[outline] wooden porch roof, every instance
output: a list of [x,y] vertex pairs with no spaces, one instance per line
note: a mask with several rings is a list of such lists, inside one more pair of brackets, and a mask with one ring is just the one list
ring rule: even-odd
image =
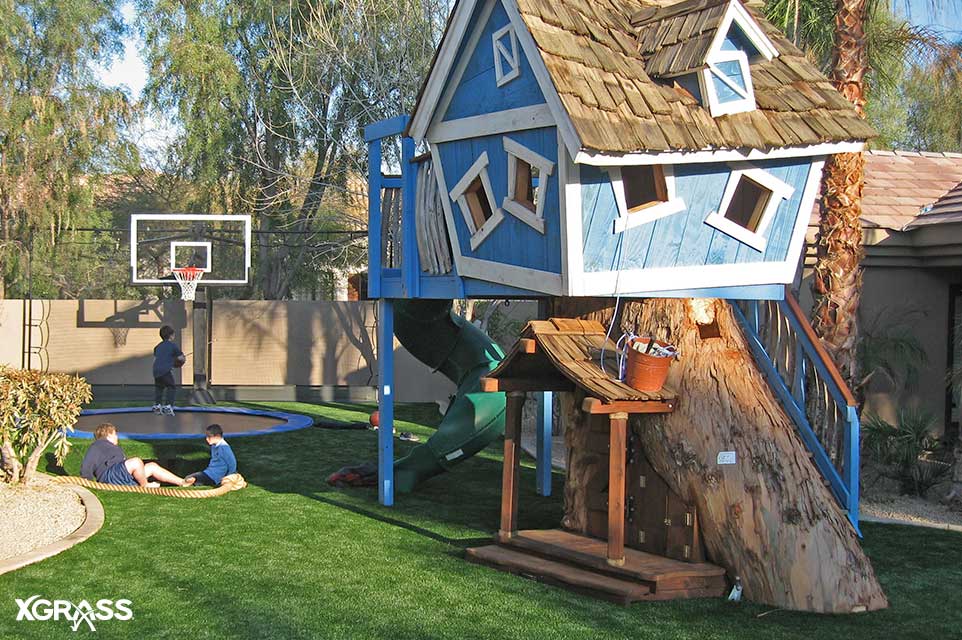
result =
[[[582,408],[592,413],[609,413],[617,411],[631,413],[667,412],[673,410],[677,395],[666,387],[654,392],[639,391],[625,384],[609,373],[618,371],[616,344],[606,336],[606,328],[598,322],[573,319],[553,318],[547,321],[533,321],[528,323],[520,338],[510,350],[500,365],[482,380],[482,391],[570,391],[580,387],[588,396]],[[604,349],[605,369],[601,368],[601,354]]]

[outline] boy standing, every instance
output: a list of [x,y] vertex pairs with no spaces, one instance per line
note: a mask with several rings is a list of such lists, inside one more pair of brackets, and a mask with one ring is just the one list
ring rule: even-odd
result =
[[155,382],[155,403],[152,409],[155,414],[174,416],[173,403],[176,391],[176,385],[171,371],[175,366],[179,367],[186,362],[186,357],[173,339],[175,332],[171,326],[165,325],[160,328],[161,342],[154,348],[153,375]]
[[219,486],[225,476],[236,473],[237,469],[236,459],[230,446],[223,438],[222,427],[218,424],[211,424],[206,429],[206,440],[211,449],[211,458],[206,470],[188,475],[187,479],[194,479],[197,485]]
[[[102,423],[95,430],[95,441],[86,452],[81,467],[81,477],[108,484],[140,486],[145,487],[159,487],[161,482],[181,486],[189,486],[194,484],[194,478],[183,479],[154,462],[145,462],[139,457],[126,458],[124,451],[119,445],[116,427],[109,423]],[[148,482],[152,478],[159,482]]]

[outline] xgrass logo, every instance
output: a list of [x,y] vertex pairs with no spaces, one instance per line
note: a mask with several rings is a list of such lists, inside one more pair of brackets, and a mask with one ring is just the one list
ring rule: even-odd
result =
[[19,610],[16,619],[18,621],[30,621],[65,620],[72,623],[72,631],[77,631],[81,625],[86,624],[90,631],[97,631],[94,622],[113,620],[127,621],[133,618],[133,613],[130,607],[132,603],[129,599],[112,600],[108,599],[100,599],[92,606],[86,599],[75,604],[66,600],[47,600],[38,595],[34,595],[24,600],[15,598]]

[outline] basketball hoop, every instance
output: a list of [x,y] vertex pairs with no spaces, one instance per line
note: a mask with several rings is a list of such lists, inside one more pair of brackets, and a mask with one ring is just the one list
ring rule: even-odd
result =
[[171,269],[182,291],[181,299],[185,301],[193,301],[195,297],[196,288],[203,275],[204,270],[198,267],[183,267]]

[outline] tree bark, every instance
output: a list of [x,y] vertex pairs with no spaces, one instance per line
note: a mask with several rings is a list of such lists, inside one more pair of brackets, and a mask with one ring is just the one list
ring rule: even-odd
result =
[[[864,180],[864,158],[860,152],[834,155],[826,162],[823,179],[820,222],[816,243],[817,256],[812,285],[815,302],[812,324],[851,388],[858,394],[858,366],[857,357],[858,323],[857,315],[862,285],[860,264],[864,255],[861,224],[861,203]],[[859,115],[865,116],[865,76],[868,71],[864,28],[866,0],[837,0],[832,80],[836,87],[854,106]]]
[[[633,416],[631,420],[648,460],[676,494],[696,506],[704,544],[711,560],[741,579],[747,599],[783,608],[835,613],[884,608],[888,604],[850,523],[827,488],[791,422],[755,364],[729,306],[724,301],[701,301],[698,318],[702,324],[714,317],[721,337],[702,340],[692,313],[692,300],[650,300],[625,304],[622,328],[666,339],[679,347],[682,359],[673,364],[668,384],[680,394],[675,413]],[[591,460],[578,435],[583,418],[577,424],[567,424],[570,469],[566,484],[566,527],[583,530],[584,490],[591,478]],[[735,451],[736,464],[717,465],[717,454],[723,451]],[[569,409],[561,415],[570,420],[578,415]]]

